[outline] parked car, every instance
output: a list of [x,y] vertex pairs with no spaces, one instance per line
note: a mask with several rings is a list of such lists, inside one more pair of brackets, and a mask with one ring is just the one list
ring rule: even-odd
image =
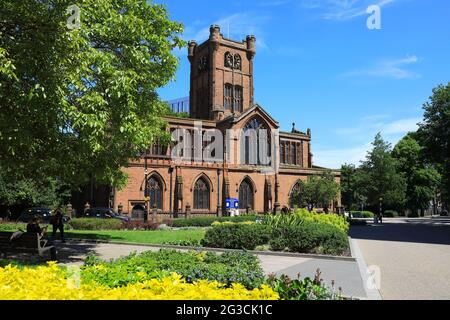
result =
[[112,218],[121,220],[127,222],[131,219],[130,218],[119,214],[115,212],[110,208],[95,207],[88,209],[86,212],[85,211],[81,217],[88,218],[98,218],[105,219]]
[[[24,210],[20,215],[17,220],[17,222],[23,222],[27,223],[31,221],[33,219],[32,218],[36,217],[40,219],[42,223],[47,224],[50,222],[50,218],[53,214],[53,210],[49,208],[41,207],[32,207],[34,208],[29,208]],[[65,223],[69,221],[71,217],[65,216],[63,216],[63,220]]]
[[440,216],[449,216],[449,214],[447,210],[443,210],[442,212],[441,210]]

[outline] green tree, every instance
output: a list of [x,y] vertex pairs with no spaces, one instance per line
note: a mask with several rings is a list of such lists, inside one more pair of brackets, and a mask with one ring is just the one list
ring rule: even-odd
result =
[[406,180],[407,189],[406,190],[406,198],[405,207],[415,212],[418,210],[422,211],[428,208],[431,200],[435,198],[440,182],[440,175],[437,170],[423,161],[422,153],[423,149],[414,138],[412,133],[410,133],[397,143],[393,150],[393,156],[397,159],[399,171],[402,172]]
[[70,14],[66,10],[73,0],[1,0],[0,20],[0,166],[9,174],[22,174],[28,179],[50,176],[79,185],[83,184],[93,177],[96,181],[121,186],[125,181],[125,176],[120,169],[127,164],[130,158],[135,158],[156,139],[166,140],[165,123],[161,117],[167,110],[165,103],[161,102],[156,91],[174,78],[178,60],[172,53],[173,49],[185,45],[179,36],[182,31],[182,25],[171,21],[164,6],[144,0],[79,0],[75,2],[81,11],[81,28],[69,29],[67,23]]
[[[11,176],[7,177],[4,171],[0,170],[0,206],[21,208],[35,206],[47,206],[54,207],[66,203],[70,196],[70,189],[59,180],[49,177],[40,180],[30,179],[24,177],[17,174],[12,177]],[[0,214],[4,214],[6,212],[0,212]]]
[[360,193],[366,197],[369,205],[375,208],[379,205],[381,198],[383,203],[389,207],[395,207],[404,203],[405,199],[406,183],[404,176],[398,170],[398,165],[396,160],[391,154],[391,145],[387,142],[383,140],[379,132],[372,143],[373,149],[367,153],[366,161],[363,161],[358,171],[358,188]]
[[320,207],[324,208],[325,212],[328,212],[328,208],[337,198],[340,190],[339,185],[335,180],[332,171],[327,170],[320,176],[310,176],[306,182],[302,181],[300,184],[297,194],[292,196],[294,196],[294,202],[299,204],[301,207],[305,207],[308,205],[312,205],[314,207]]
[[442,176],[442,185],[441,190],[443,199],[448,205],[450,202],[450,128],[450,82],[447,86],[441,85],[433,89],[433,94],[423,106],[425,112],[423,122],[419,124],[418,137],[420,144],[424,147],[424,151],[429,161],[435,164],[439,169]]
[[344,164],[341,168],[341,196],[342,204],[350,211],[355,204],[356,206],[358,202],[357,195],[356,180],[357,168],[352,164]]

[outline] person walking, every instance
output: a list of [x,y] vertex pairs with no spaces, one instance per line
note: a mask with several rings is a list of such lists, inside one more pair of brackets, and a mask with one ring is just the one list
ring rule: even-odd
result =
[[62,243],[65,243],[64,232],[64,223],[62,211],[59,207],[57,210],[56,208],[55,214],[52,218],[51,222],[52,226],[52,233],[53,239],[55,239],[57,230],[59,229]]

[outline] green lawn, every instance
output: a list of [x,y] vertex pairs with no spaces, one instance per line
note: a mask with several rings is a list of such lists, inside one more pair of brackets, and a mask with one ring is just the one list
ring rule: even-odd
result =
[[110,230],[112,231],[100,230],[91,231],[83,230],[71,230],[65,232],[68,239],[72,238],[89,239],[112,241],[129,242],[140,243],[155,244],[172,243],[174,244],[189,241],[198,242],[204,237],[205,229],[201,228],[196,229],[176,230],[137,231],[132,231]]

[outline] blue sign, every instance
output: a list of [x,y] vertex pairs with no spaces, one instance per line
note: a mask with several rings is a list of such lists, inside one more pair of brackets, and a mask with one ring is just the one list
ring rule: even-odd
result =
[[230,198],[226,199],[226,209],[236,208],[237,210],[239,207],[239,200],[234,198]]

